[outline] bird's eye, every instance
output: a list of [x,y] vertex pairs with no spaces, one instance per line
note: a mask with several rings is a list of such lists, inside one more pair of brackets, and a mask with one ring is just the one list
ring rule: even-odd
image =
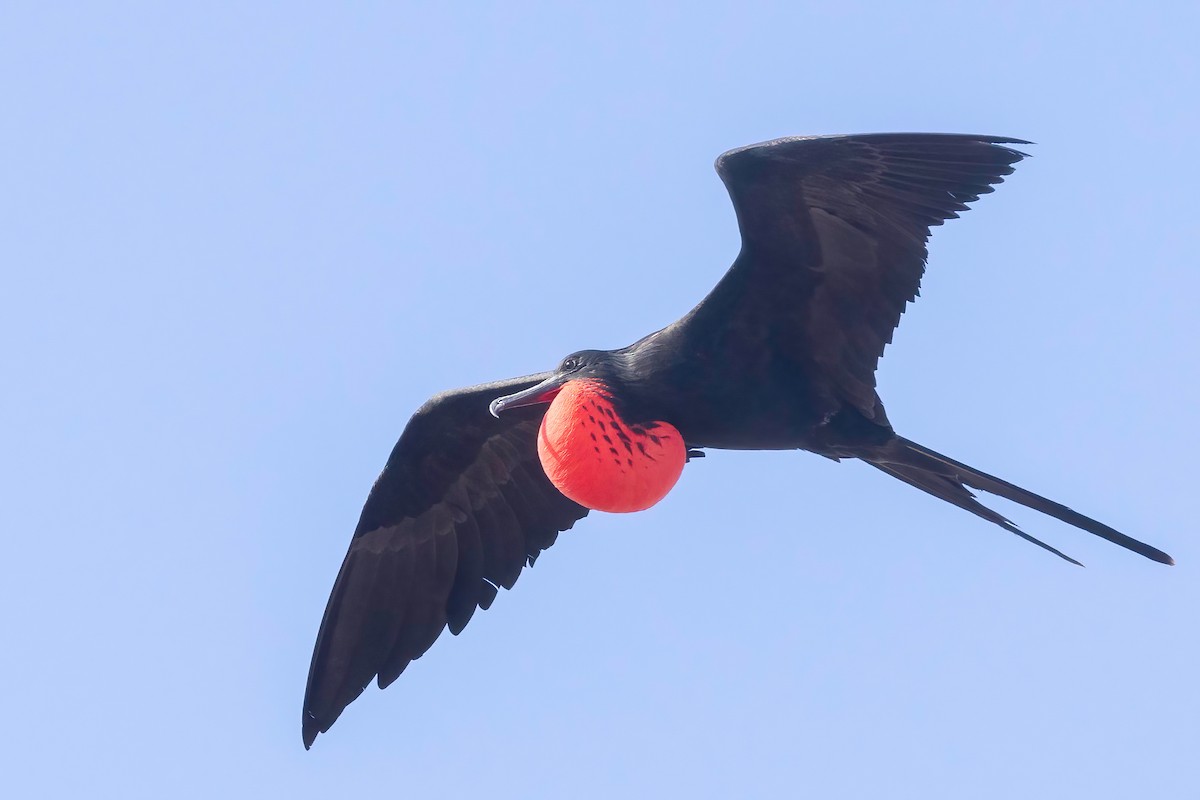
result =
[[562,369],[565,371],[571,371],[576,369],[580,366],[580,362],[578,358],[572,357],[567,359],[563,362]]

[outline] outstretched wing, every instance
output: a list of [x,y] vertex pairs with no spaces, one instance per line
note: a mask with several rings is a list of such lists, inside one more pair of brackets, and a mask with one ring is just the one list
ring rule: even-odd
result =
[[409,422],[370,493],[332,591],[316,641],[304,701],[302,731],[306,749],[375,678],[383,689],[430,647],[446,625],[457,635],[478,608],[488,609],[500,586],[511,589],[524,566],[553,544],[558,534],[587,514],[587,509],[563,496],[545,477],[536,453],[536,437],[544,407],[517,408],[496,419],[487,411],[490,400],[539,383],[548,373],[477,386],[438,395],[421,407]]
[[738,330],[750,341],[770,340],[787,349],[794,363],[803,364],[812,382],[825,382],[825,389],[871,418],[883,413],[875,394],[875,369],[907,303],[916,297],[927,257],[926,243],[932,227],[955,217],[982,194],[990,192],[1025,154],[1002,145],[1028,143],[1021,140],[954,134],[875,134],[849,136],[785,138],[732,150],[719,157],[715,166],[729,192],[738,218],[743,247],[733,266],[691,317],[718,317],[721,330]]

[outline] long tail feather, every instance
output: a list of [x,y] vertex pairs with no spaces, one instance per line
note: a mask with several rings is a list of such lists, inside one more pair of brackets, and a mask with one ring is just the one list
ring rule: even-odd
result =
[[872,463],[878,469],[902,481],[973,513],[995,524],[1073,564],[1083,567],[1082,563],[1044,542],[1024,532],[1009,520],[978,502],[971,493],[961,485],[939,475],[886,464]]
[[978,502],[967,487],[994,494],[1050,516],[1121,546],[1156,562],[1171,565],[1175,563],[1168,554],[1058,503],[968,466],[902,437],[897,437],[881,450],[863,458],[871,465],[905,482],[981,517],[1075,564],[1080,563],[1041,541],[1023,532],[1009,520]]

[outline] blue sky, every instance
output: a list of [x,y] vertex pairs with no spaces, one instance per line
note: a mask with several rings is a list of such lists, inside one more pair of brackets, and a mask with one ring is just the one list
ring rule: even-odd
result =
[[[837,798],[1194,797],[1200,782],[1200,655],[1194,634],[1199,553],[1195,543],[1197,272],[1195,249],[1198,11],[1183,4],[743,3],[718,4],[84,4],[10,4],[0,18],[2,336],[0,562],[6,644],[0,666],[6,711],[0,753],[8,796],[250,797],[402,796],[524,798],[803,796]],[[1180,566],[1165,569],[1047,518],[994,502],[1028,529],[1088,564],[1081,570],[859,464],[837,464],[803,453],[718,453],[690,467],[667,500],[641,515],[594,515],[568,534],[457,639],[447,636],[385,693],[370,688],[310,753],[300,747],[300,705],[311,648],[326,598],[367,490],[411,412],[435,391],[543,369],[576,348],[621,346],[683,314],[720,276],[738,250],[736,223],[711,162],[721,150],[785,134],[931,129],[1015,136],[1038,142],[1008,184],[934,235],[926,284],[883,361],[879,381],[892,421],[905,436],[1073,506],[1174,554]]]

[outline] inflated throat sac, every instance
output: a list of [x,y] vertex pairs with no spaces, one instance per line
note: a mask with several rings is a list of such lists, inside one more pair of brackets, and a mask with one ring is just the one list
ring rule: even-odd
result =
[[631,425],[620,419],[601,382],[583,379],[567,382],[551,403],[542,421],[537,440],[537,449],[543,469],[555,487],[567,497],[590,509],[611,512],[633,512],[649,508],[665,497],[678,480],[686,460],[686,447],[677,429],[664,421]]

